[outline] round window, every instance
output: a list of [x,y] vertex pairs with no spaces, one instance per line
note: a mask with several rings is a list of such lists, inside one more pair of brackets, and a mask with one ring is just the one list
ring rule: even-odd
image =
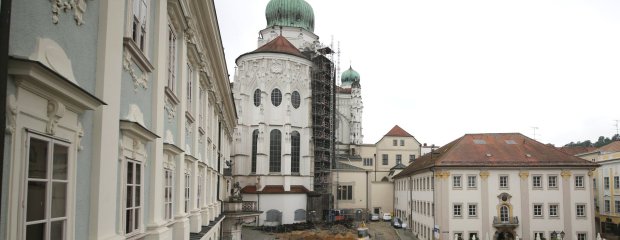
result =
[[292,94],[292,99],[291,99],[293,107],[296,109],[299,108],[300,104],[300,96],[299,92],[295,91]]
[[256,89],[254,93],[254,104],[255,106],[259,106],[261,102],[261,91],[260,89]]
[[281,104],[282,98],[282,94],[280,90],[276,88],[277,89],[273,89],[271,93],[271,100],[273,105],[277,107],[278,106]]

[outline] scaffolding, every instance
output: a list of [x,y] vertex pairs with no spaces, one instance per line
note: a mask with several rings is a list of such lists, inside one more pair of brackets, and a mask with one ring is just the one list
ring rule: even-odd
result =
[[324,220],[329,209],[333,209],[333,196],[331,190],[331,168],[335,158],[334,149],[335,137],[334,125],[335,113],[335,67],[333,62],[330,58],[334,52],[328,47],[324,47],[308,55],[313,63],[311,74],[312,102],[312,125],[314,152],[314,190],[308,201],[308,210],[314,213],[317,218],[313,220]]

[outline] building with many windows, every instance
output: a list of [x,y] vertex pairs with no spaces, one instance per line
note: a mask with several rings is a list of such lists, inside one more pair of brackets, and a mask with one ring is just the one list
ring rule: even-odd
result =
[[522,239],[527,240],[552,238],[553,234],[563,232],[565,240],[580,240],[595,239],[592,174],[598,164],[575,157],[517,133],[493,133],[489,134],[467,134],[418,159],[394,177],[396,202],[403,203],[396,205],[396,211],[405,214],[399,216],[407,219],[410,230],[421,239],[475,239]]
[[592,180],[595,193],[594,198],[594,203],[596,207],[596,226],[597,232],[600,232],[605,239],[617,239],[620,235],[620,145],[620,141],[614,141],[604,146],[588,151],[576,154],[575,156],[600,164],[600,167],[594,172],[594,176]]
[[375,144],[348,145],[351,149],[340,150],[336,156],[338,161],[334,168],[332,178],[334,183],[335,209],[358,209],[379,214],[383,212],[390,213],[394,212],[394,204],[399,204],[393,199],[395,186],[392,178],[402,170],[410,162],[420,156],[420,144],[415,137],[396,125]]
[[11,8],[10,43],[8,73],[6,127],[2,192],[0,239],[191,239],[219,239],[222,220],[221,200],[227,197],[229,187],[223,177],[224,162],[229,159],[236,116],[213,1],[154,1],[150,0],[100,1],[13,1]]

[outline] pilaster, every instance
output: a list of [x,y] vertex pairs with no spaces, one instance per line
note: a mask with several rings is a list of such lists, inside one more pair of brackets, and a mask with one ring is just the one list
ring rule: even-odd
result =
[[[572,213],[572,209],[576,207],[572,204],[571,195],[572,197],[571,190],[571,184],[570,182],[572,174],[570,170],[562,170],[561,174],[562,182],[562,206],[564,225],[565,228],[564,231],[566,234],[563,240],[571,240],[573,236],[572,225],[571,220],[576,218]],[[586,216],[591,217],[590,214]],[[585,186],[588,183],[584,183]],[[594,215],[593,211],[591,215]]]
[[489,228],[491,224],[490,221],[489,211],[484,208],[488,209],[489,203],[489,189],[488,184],[489,171],[484,170],[479,173],[481,180],[481,202],[479,212],[481,212],[482,222],[482,231],[480,236],[493,236]]
[[521,226],[523,231],[519,234],[524,240],[530,240],[531,236],[530,225],[530,218],[531,220],[530,212],[529,189],[529,171],[519,171],[520,183],[521,207],[521,220],[523,221]]

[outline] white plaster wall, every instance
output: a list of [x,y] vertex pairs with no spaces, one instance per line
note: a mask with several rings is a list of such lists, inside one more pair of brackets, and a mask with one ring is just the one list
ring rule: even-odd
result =
[[264,224],[266,217],[266,212],[272,209],[276,209],[282,212],[282,224],[290,224],[295,223],[300,221],[294,221],[294,211],[298,209],[302,209],[306,210],[307,198],[307,194],[260,194],[259,210],[264,212],[259,216],[259,224],[262,225]]

